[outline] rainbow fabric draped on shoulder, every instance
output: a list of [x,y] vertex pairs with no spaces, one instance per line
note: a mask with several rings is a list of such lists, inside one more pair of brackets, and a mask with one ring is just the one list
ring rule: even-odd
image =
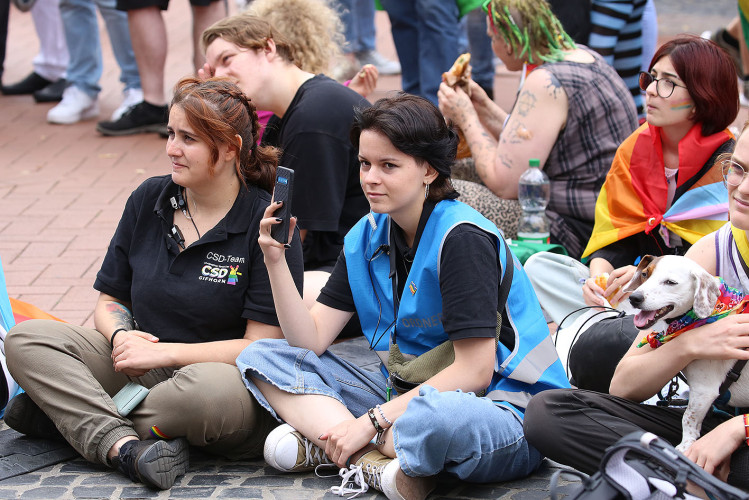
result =
[[596,202],[594,230],[582,257],[586,257],[595,251],[615,242],[639,233],[648,233],[664,226],[692,245],[703,236],[720,228],[728,219],[728,194],[722,178],[721,166],[715,163],[718,154],[731,151],[734,141],[734,135],[727,129],[709,136],[702,136],[700,124],[695,124],[679,143],[679,163],[676,192],[672,206],[666,211],[668,191],[660,135],[661,129],[645,123],[623,142],[618,148],[610,170]]

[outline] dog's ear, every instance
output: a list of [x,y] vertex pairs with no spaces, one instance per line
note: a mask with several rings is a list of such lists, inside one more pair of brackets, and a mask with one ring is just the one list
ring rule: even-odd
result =
[[696,281],[696,285],[695,298],[693,308],[695,315],[700,318],[707,318],[712,312],[720,294],[719,286],[716,279],[706,271],[702,270],[693,270],[692,275]]
[[644,255],[640,261],[632,278],[629,283],[625,286],[624,291],[627,292],[633,292],[649,278],[652,273],[652,269],[654,266],[654,261],[658,258],[651,255]]

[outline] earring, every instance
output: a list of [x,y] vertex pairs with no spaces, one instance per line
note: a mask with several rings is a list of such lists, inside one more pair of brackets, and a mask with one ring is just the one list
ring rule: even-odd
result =
[[428,184],[425,184],[425,199],[428,199],[429,192],[429,188],[430,184],[426,183]]

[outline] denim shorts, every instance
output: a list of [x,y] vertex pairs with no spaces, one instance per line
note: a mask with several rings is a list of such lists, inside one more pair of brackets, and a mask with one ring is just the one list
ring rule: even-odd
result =
[[[506,481],[526,476],[539,467],[543,457],[525,441],[521,419],[515,412],[488,399],[460,391],[439,392],[431,386],[421,386],[419,395],[410,401],[405,412],[393,424],[394,447],[402,469],[408,476],[429,476],[444,472],[461,479],[474,482]],[[259,403],[281,421],[252,380],[253,376],[291,394],[313,394],[329,396],[341,402],[356,417],[365,414],[368,409],[385,402],[386,379],[381,373],[364,370],[327,351],[320,356],[309,350],[289,346],[285,340],[263,339],[254,342],[241,353],[236,363],[248,388]]]

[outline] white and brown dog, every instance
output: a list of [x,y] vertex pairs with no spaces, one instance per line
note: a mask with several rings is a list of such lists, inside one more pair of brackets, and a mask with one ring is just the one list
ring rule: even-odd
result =
[[[634,317],[635,326],[641,330],[652,329],[654,333],[641,343],[657,347],[680,333],[683,325],[693,320],[698,325],[714,314],[726,313],[730,302],[744,303],[742,295],[737,295],[735,290],[729,290],[730,301],[720,294],[726,290],[719,279],[711,275],[698,264],[688,258],[677,256],[654,257],[647,255],[640,261],[635,275],[625,289],[634,290],[629,297],[630,304],[640,311]],[[697,359],[693,361],[682,370],[689,384],[689,401],[682,420],[683,430],[682,441],[676,448],[683,452],[699,438],[702,421],[713,403],[719,395],[719,389],[736,360]],[[741,377],[730,386],[730,406],[740,407],[749,405],[749,365],[743,369]]]

